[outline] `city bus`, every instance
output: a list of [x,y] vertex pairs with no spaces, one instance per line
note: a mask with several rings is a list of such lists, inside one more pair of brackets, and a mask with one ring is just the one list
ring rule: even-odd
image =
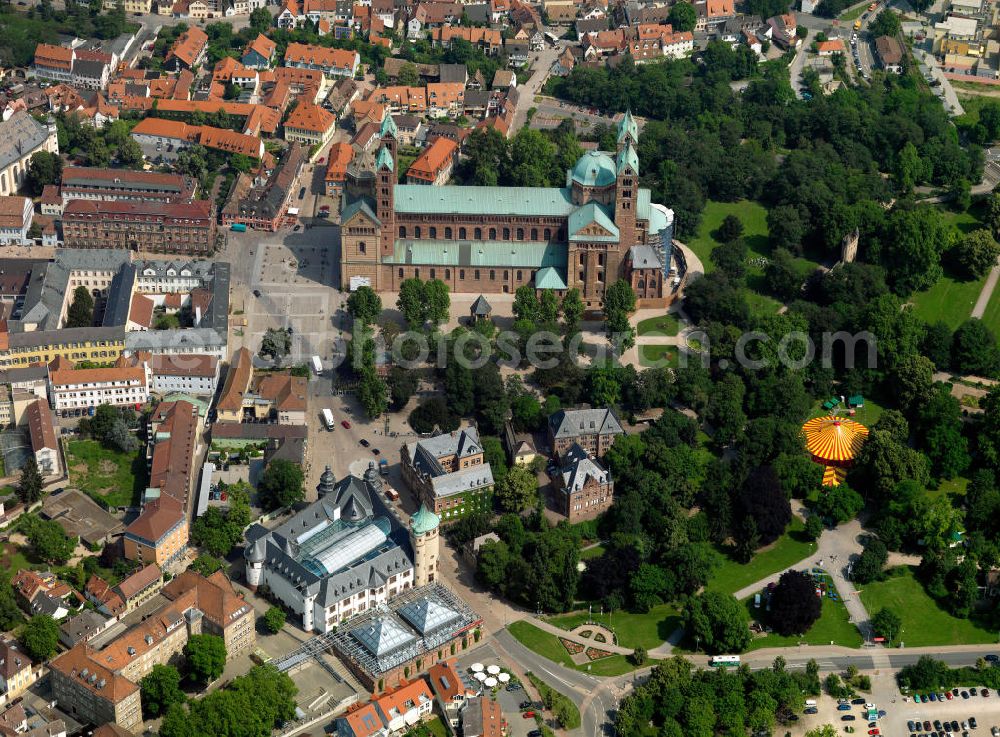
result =
[[740,655],[721,655],[711,657],[709,664],[712,667],[735,667],[740,665]]

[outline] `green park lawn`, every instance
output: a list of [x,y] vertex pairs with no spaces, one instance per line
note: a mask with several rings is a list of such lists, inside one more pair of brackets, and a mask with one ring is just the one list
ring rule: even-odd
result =
[[985,276],[977,280],[963,281],[946,274],[927,290],[913,294],[911,298],[916,315],[928,323],[943,321],[953,330],[970,317],[971,312],[986,280]]
[[67,449],[67,463],[69,471],[69,485],[82,491],[104,506],[110,508],[137,504],[141,494],[147,483],[147,472],[142,448],[133,453],[128,454],[106,448],[94,440],[78,440],[69,443]]
[[661,336],[674,336],[678,334],[680,327],[680,323],[675,313],[666,313],[660,316],[649,318],[638,323],[637,328],[637,334],[640,336],[652,335]]
[[[662,644],[674,630],[681,626],[681,615],[674,606],[667,604],[662,604],[652,608],[648,613],[638,614],[622,611],[601,614],[598,609],[589,614],[583,611],[547,618],[550,623],[568,631],[590,620],[609,626],[618,636],[618,646],[628,648],[642,647],[650,651]],[[601,647],[600,643],[595,643],[595,647]]]
[[[552,661],[573,669],[599,676],[614,676],[621,675],[634,671],[635,667],[626,656],[617,654],[594,661],[577,665],[573,662],[568,653],[557,637],[538,628],[526,621],[519,621],[508,625],[508,629],[517,640],[534,652]],[[657,661],[649,660],[643,667],[652,665]],[[600,647],[599,643],[594,646]]]
[[982,627],[971,620],[955,618],[938,606],[915,577],[915,567],[901,567],[889,572],[887,580],[866,585],[861,592],[861,598],[868,612],[872,615],[884,607],[892,609],[901,617],[903,624],[903,633],[900,639],[909,647],[995,643],[997,639],[997,633]]
[[[825,645],[834,644],[857,649],[862,645],[862,638],[855,625],[850,622],[848,612],[843,602],[836,602],[828,597],[823,597],[821,615],[808,632],[801,636],[792,636],[784,637],[774,633],[754,638],[748,650],[754,650],[773,647],[789,647],[804,643],[811,645]],[[752,618],[758,610],[753,608],[752,597],[746,601]]]
[[687,244],[696,254],[702,262],[706,273],[714,272],[715,266],[710,257],[711,251],[720,244],[711,236],[719,227],[727,215],[736,215],[742,221],[744,228],[744,239],[750,251],[755,255],[765,256],[770,254],[768,243],[768,230],[766,220],[767,211],[762,205],[756,202],[744,200],[733,203],[710,201],[706,203],[697,235],[693,238]]
[[508,629],[515,638],[529,649],[538,654],[552,661],[566,666],[570,668],[576,668],[568,652],[556,636],[538,628],[526,621],[522,620],[508,624]]
[[709,589],[731,594],[768,576],[789,567],[811,555],[816,549],[815,543],[807,540],[804,531],[804,524],[799,518],[794,517],[785,534],[767,548],[757,553],[749,563],[744,564],[728,559],[713,575],[707,587]]
[[581,550],[580,553],[579,558],[584,561],[599,557],[604,554],[605,548],[600,545],[595,545],[595,546]]
[[1000,285],[994,291],[988,304],[982,319],[1000,340]]
[[[869,396],[864,396],[864,406],[857,409],[853,419],[870,428],[877,422],[884,410],[883,405]],[[830,413],[822,408],[822,403],[830,397],[826,397],[815,400],[810,418],[820,417],[829,415]]]
[[664,367],[675,368],[679,365],[679,354],[677,346],[669,345],[638,345],[638,349],[640,364],[644,366],[652,366],[665,360]]

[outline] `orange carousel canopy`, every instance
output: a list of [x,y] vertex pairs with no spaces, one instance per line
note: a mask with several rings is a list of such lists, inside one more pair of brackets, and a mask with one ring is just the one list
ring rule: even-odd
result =
[[805,437],[807,449],[816,460],[828,462],[844,462],[853,460],[859,451],[869,433],[868,428],[853,420],[840,417],[827,416],[810,420],[804,424],[802,430]]

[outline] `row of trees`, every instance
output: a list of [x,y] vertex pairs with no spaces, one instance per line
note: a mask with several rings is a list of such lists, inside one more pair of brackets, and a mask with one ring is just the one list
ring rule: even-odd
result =
[[805,670],[793,672],[786,670],[783,658],[776,658],[773,668],[754,671],[745,666],[735,670],[720,669],[707,671],[694,668],[687,658],[677,656],[654,667],[649,677],[622,700],[615,719],[616,733],[624,737],[639,737],[653,729],[665,737],[706,737],[719,733],[736,734],[772,732],[778,724],[787,723],[794,714],[802,709],[806,696],[820,694],[819,667],[811,660]]

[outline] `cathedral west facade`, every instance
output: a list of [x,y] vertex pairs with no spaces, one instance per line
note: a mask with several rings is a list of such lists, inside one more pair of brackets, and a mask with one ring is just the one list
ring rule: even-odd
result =
[[512,293],[524,284],[561,293],[576,287],[589,310],[601,310],[605,288],[620,278],[629,280],[643,305],[666,304],[671,292],[673,211],[652,201],[649,189],[640,188],[636,122],[628,113],[618,126],[616,153],[593,151],[584,154],[568,173],[564,188],[398,185],[396,125],[388,115],[383,122],[373,174],[360,194],[346,199],[342,212],[341,287],[349,290],[365,284],[379,291],[395,291],[406,278],[442,279],[453,292]]

